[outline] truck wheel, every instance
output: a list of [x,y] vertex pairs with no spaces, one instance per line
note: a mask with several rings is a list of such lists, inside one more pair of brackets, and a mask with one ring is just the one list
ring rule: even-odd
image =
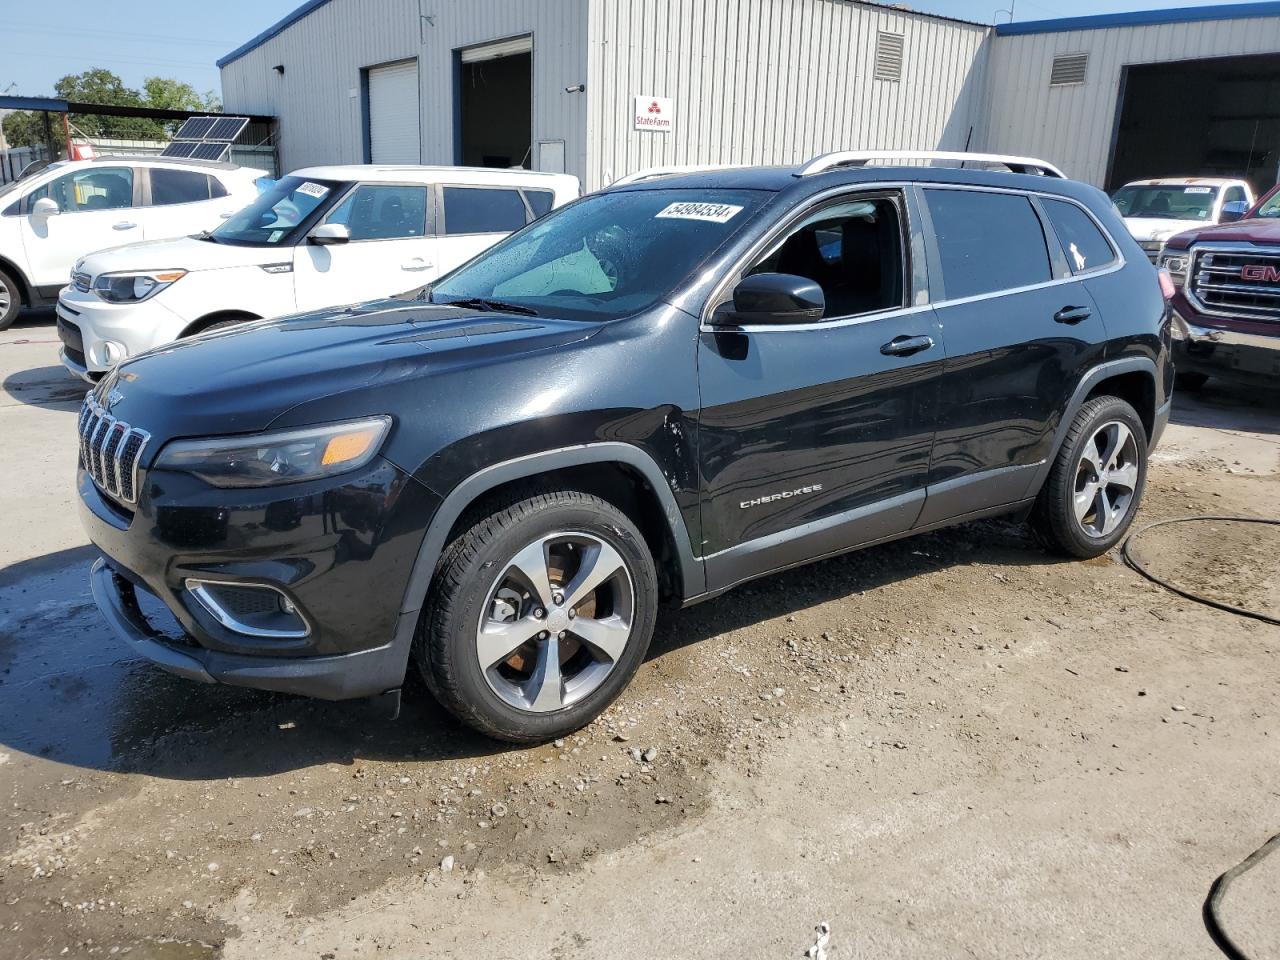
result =
[[1119,398],[1104,395],[1087,402],[1074,418],[1033,511],[1032,522],[1051,548],[1061,553],[1080,558],[1092,558],[1107,552],[1123,538],[1137,511],[1145,484],[1147,468],[1147,444],[1145,428],[1133,407]]
[[445,549],[415,641],[414,654],[428,686],[444,706],[465,723],[490,736],[519,743],[543,742],[579,729],[600,714],[625,687],[646,655],[657,610],[657,582],[653,559],[641,534],[628,517],[603,499],[578,491],[522,492],[476,520]]
[[1209,379],[1208,375],[1198,372],[1188,371],[1175,374],[1175,389],[1193,393],[1201,390]]
[[16,281],[4,270],[0,270],[0,330],[8,329],[15,322],[22,305],[21,290]]

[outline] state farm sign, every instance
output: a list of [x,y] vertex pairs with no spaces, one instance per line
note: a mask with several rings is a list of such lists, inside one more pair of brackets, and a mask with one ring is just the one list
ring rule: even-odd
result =
[[644,96],[635,96],[634,102],[633,129],[666,132],[672,131],[674,117],[674,107],[672,99],[664,97]]

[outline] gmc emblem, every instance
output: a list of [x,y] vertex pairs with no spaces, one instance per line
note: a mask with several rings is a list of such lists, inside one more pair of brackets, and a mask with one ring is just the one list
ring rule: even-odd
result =
[[1241,270],[1242,279],[1254,281],[1273,282],[1280,282],[1280,268],[1270,265],[1244,265]]

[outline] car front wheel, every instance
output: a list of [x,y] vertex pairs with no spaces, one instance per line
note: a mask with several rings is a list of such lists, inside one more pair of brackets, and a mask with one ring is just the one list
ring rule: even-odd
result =
[[0,330],[8,329],[15,321],[21,308],[21,291],[17,284],[11,276],[3,270],[0,270]]
[[1131,405],[1116,397],[1102,396],[1085,403],[1072,422],[1033,512],[1033,522],[1048,544],[1059,552],[1084,559],[1099,556],[1117,544],[1125,535],[1137,511],[1145,484],[1147,465],[1147,438],[1143,423]]
[[657,585],[653,561],[642,535],[624,513],[599,498],[576,490],[527,494],[476,519],[447,549],[437,574],[415,646],[416,658],[429,687],[444,706],[466,723],[488,735],[513,742],[542,742],[577,730],[599,715],[627,685],[647,651],[657,611]]

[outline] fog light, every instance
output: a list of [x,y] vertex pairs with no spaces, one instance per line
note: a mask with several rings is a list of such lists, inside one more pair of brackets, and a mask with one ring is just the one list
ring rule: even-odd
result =
[[127,351],[123,344],[115,341],[106,340],[90,348],[90,358],[96,366],[113,366],[127,358]]

